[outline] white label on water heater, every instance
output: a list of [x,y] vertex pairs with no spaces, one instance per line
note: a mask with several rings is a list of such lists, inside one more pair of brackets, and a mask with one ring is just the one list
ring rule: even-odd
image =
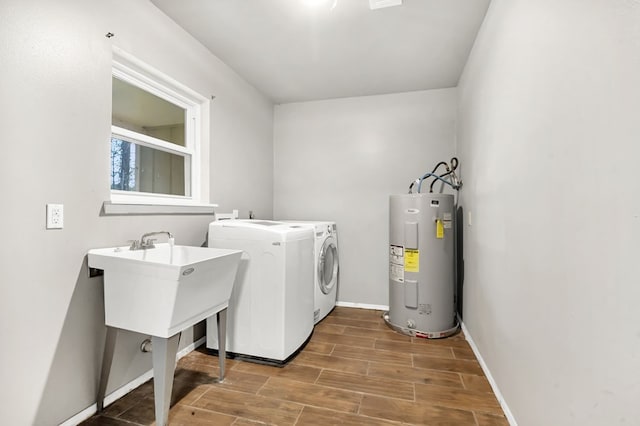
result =
[[390,245],[389,260],[389,274],[391,280],[399,282],[404,282],[404,247],[396,245]]
[[390,263],[398,264],[400,265],[404,265],[404,248],[403,246],[395,245],[390,245]]
[[452,227],[452,215],[449,211],[448,213],[443,213],[443,218],[444,228],[447,229],[451,229]]
[[393,264],[390,264],[390,279],[397,282],[403,283],[404,281],[404,266],[397,265]]

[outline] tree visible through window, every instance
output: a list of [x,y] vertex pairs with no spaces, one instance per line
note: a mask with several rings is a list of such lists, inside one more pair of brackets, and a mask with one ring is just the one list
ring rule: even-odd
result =
[[136,152],[135,145],[122,140],[111,137],[111,190],[133,191],[137,191],[136,178]]

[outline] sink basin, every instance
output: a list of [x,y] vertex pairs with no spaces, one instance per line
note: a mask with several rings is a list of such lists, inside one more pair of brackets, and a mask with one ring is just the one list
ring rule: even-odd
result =
[[159,337],[167,338],[227,307],[242,252],[238,250],[158,244],[154,248],[130,251],[128,246],[88,250],[88,263],[90,267],[104,270],[105,324],[109,326]]

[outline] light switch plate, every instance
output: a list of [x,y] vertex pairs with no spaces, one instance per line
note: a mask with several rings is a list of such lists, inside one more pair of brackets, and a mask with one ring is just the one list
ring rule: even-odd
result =
[[63,204],[46,204],[46,229],[62,229],[64,225],[64,215]]

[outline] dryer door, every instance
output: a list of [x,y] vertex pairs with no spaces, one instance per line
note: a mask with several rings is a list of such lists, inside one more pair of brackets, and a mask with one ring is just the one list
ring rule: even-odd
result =
[[317,272],[318,276],[318,283],[321,290],[324,294],[329,294],[333,288],[337,285],[338,277],[338,256],[336,244],[333,238],[329,237],[324,242],[319,254],[318,263],[318,268]]

